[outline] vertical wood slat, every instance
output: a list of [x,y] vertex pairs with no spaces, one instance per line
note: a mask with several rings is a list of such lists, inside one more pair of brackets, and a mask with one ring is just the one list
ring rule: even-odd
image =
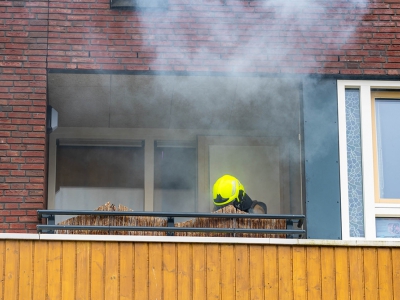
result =
[[349,251],[349,266],[350,274],[349,272],[350,291],[350,295],[352,300],[360,300],[364,299],[364,281],[363,254],[363,250],[360,248],[350,248]]
[[90,291],[91,287],[90,274],[90,242],[77,242],[76,255],[76,300],[83,300],[90,299]]
[[264,267],[265,293],[265,299],[279,299],[279,282],[277,274],[278,274],[278,250],[277,246],[271,245],[273,246],[264,246]]
[[320,277],[321,268],[320,247],[307,247],[306,251],[307,261],[307,295],[308,299],[321,299],[322,295],[321,294],[321,275]]
[[149,262],[149,299],[163,299],[162,290],[163,275],[162,270],[162,243],[150,243],[148,248]]
[[205,299],[220,299],[220,254],[219,249],[220,245],[216,244],[207,244],[206,247],[206,267],[205,265],[206,271],[206,295]]
[[330,299],[334,300],[337,299],[335,294],[336,290],[335,285],[335,281],[336,277],[335,272],[335,266],[334,249],[331,247],[322,247],[321,250],[321,286],[322,290],[321,291],[322,299],[326,299],[326,300]]
[[364,270],[365,292],[365,300],[374,300],[379,299],[378,292],[378,270],[377,253],[376,248],[363,248],[364,256]]
[[[391,249],[387,248],[378,249],[378,273],[379,299],[392,300],[393,298],[393,281],[392,274],[393,276]],[[400,288],[399,286],[395,288]]]
[[350,299],[349,280],[349,270],[348,251],[348,247],[339,247],[335,249],[335,259],[336,281],[336,291],[337,299],[342,299],[346,300]]
[[[162,284],[164,292],[162,300],[170,300],[169,299],[173,300],[177,300],[177,278],[176,261],[177,257],[176,248],[176,244],[166,243],[162,245],[162,271],[163,277]],[[182,253],[178,253],[180,260],[181,255],[185,255]],[[180,281],[178,284],[181,285]]]
[[235,245],[236,265],[236,299],[249,299],[249,292],[250,280],[249,276],[250,272],[249,267],[249,254],[248,245],[241,245]]
[[[19,282],[19,298],[24,299],[32,299],[33,277],[33,241],[20,241],[20,259]],[[0,256],[0,266],[3,259]],[[1,249],[0,254],[1,256]],[[1,271],[1,265],[0,268]],[[1,292],[0,295],[1,298]]]
[[105,293],[108,299],[119,299],[119,258],[120,260],[119,251],[119,244],[116,242],[106,242],[105,269],[105,280],[104,284],[105,288]]
[[136,243],[134,248],[135,252],[134,257],[135,270],[134,277],[134,299],[137,300],[141,299],[145,300],[149,299],[149,243]]
[[105,262],[106,242],[97,242],[92,244],[91,259],[91,283],[92,281],[91,288],[91,293],[92,299],[103,300],[105,299]]
[[55,241],[48,243],[48,257],[47,261],[48,261],[47,267],[48,275],[48,291],[46,299],[61,299],[61,241]]
[[38,300],[45,300],[46,298],[47,287],[48,283],[47,264],[48,246],[49,242],[35,242],[34,245],[34,255],[33,253],[34,261],[33,286],[33,299]]
[[192,269],[193,271],[192,258],[192,249],[190,244],[177,244],[177,265],[178,269],[177,286],[177,300],[187,300],[193,298],[195,298],[193,292],[192,282],[193,274]]
[[293,299],[295,300],[306,299],[307,275],[306,272],[306,250],[302,247],[293,247],[292,251],[293,263]]
[[[135,246],[131,243],[121,243],[120,246],[120,299],[130,300],[133,299],[134,279],[134,271],[135,267],[134,262],[134,252],[133,247]],[[97,298],[92,297],[96,300]]]
[[229,263],[231,262],[235,262],[235,247],[232,245],[221,245],[221,253],[223,257],[222,261],[221,274],[221,300],[227,299],[227,300],[231,299],[235,299],[235,288],[236,284],[235,279],[236,278],[235,273],[236,272],[235,267],[235,263]]
[[393,248],[392,251],[392,261],[393,281],[393,298],[396,299],[400,299],[400,260],[398,259],[400,256],[400,248]]
[[193,269],[192,271],[193,276],[192,280],[193,290],[193,295],[205,295],[206,287],[206,248],[205,244],[193,244],[192,247]]
[[5,259],[6,257],[5,252],[5,247],[6,241],[2,240],[0,242],[0,299],[4,299],[4,293],[5,275]]
[[15,240],[7,240],[6,243],[5,259],[6,259],[5,268],[5,272],[4,295],[4,299],[18,299],[18,289],[19,267],[19,260],[20,256],[19,245],[19,241]]
[[264,282],[263,269],[264,271],[263,264],[263,247],[260,245],[253,245],[249,247],[249,261],[250,275],[249,273],[250,279],[250,299],[255,300],[260,300],[264,299]]
[[76,273],[76,242],[71,242],[67,241],[62,243],[62,272],[61,276],[62,280],[61,279],[62,291],[62,299],[75,299],[76,289],[75,281]]
[[277,274],[279,282],[279,299],[293,299],[292,272],[291,249],[291,247],[279,246],[278,249],[278,274]]

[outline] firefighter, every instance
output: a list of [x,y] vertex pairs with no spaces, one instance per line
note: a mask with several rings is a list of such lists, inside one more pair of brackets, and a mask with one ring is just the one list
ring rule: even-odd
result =
[[245,191],[245,189],[238,179],[233,176],[229,175],[223,175],[214,183],[213,190],[213,201],[215,206],[215,210],[219,209],[225,206],[232,204],[236,208],[245,212],[256,214],[267,214],[267,207],[265,203],[256,200],[252,200]]

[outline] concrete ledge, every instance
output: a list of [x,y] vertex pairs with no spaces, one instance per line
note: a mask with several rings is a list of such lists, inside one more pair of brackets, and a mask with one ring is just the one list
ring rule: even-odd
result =
[[363,239],[341,240],[294,239],[259,238],[209,237],[186,237],[164,236],[145,236],[111,235],[78,235],[56,234],[26,234],[0,233],[0,240],[23,240],[64,241],[106,241],[129,242],[141,242],[176,243],[207,243],[230,244],[249,244],[270,245],[313,246],[332,246],[361,247],[400,247],[400,239],[385,239],[367,240]]

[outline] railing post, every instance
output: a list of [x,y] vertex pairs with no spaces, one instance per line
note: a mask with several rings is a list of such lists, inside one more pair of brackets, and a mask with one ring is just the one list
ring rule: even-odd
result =
[[[167,227],[175,227],[174,224],[174,217],[168,217],[167,220]],[[174,236],[174,232],[170,231],[172,232],[167,232],[167,236]]]

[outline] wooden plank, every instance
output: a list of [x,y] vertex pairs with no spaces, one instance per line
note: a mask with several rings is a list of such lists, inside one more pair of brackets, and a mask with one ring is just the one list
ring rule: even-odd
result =
[[5,254],[6,258],[5,271],[4,296],[4,299],[18,299],[18,296],[19,260],[20,255],[19,242],[18,240],[6,240],[6,250]]
[[0,240],[0,299],[4,299],[4,293],[5,275],[5,267],[6,251],[5,244],[6,244],[5,240]]
[[[192,247],[193,269],[193,297],[195,294],[198,299],[205,299],[206,297],[206,248],[204,244],[193,244]],[[195,299],[195,297],[192,298]]]
[[250,299],[255,300],[262,300],[264,297],[264,281],[263,270],[264,272],[263,263],[264,258],[263,255],[263,247],[260,245],[251,245],[249,249],[249,258],[250,280]]
[[119,257],[120,263],[120,299],[124,299],[129,300],[133,299],[133,295],[134,267],[133,244],[127,242],[120,244],[120,259]]
[[48,282],[47,269],[48,244],[49,242],[43,241],[35,241],[34,244],[34,266],[33,295],[33,299],[38,300],[46,299],[46,291]]
[[105,283],[104,281],[105,289],[105,299],[119,299],[119,244],[116,242],[106,242],[105,270]]
[[192,248],[190,244],[183,244],[179,243],[177,246],[177,266],[178,270],[177,283],[177,299],[183,300],[187,300],[193,298],[192,279],[193,278],[192,273],[193,268],[192,257]]
[[60,241],[52,241],[48,243],[48,295],[48,299],[61,299],[61,263],[62,245]]
[[306,250],[307,264],[306,269],[307,267],[307,295],[308,299],[321,299],[322,295],[321,294],[321,266],[320,251],[320,247],[307,247]]
[[[176,249],[176,245],[172,243],[164,243],[162,246],[162,274],[163,280],[162,278],[163,294],[163,300],[171,299],[172,300],[177,300],[177,260],[176,256],[177,254]],[[181,253],[179,253],[179,260],[181,257]],[[180,281],[178,285],[183,285]]]
[[146,243],[135,243],[134,252],[134,263],[135,267],[134,280],[134,300],[144,300],[149,299],[149,248],[148,250],[149,245]]
[[62,280],[61,284],[62,290],[62,299],[75,299],[76,285],[75,286],[76,272],[76,242],[62,241]]
[[76,300],[83,300],[90,299],[91,282],[90,279],[90,248],[91,242],[87,242],[79,241],[78,243],[77,241],[76,252]]
[[349,269],[348,252],[348,248],[344,247],[335,247],[335,259],[336,281],[336,291],[337,299],[342,299],[346,300],[350,299],[349,280],[350,282],[349,275]]
[[163,281],[162,276],[163,278],[162,267],[162,243],[150,243],[149,246],[149,299],[163,299]]
[[[33,271],[33,241],[25,241],[21,240],[20,243],[20,258],[19,281],[19,299],[32,299],[33,277],[34,276]],[[1,251],[0,249],[0,258],[2,261]],[[1,248],[1,243],[0,246]],[[1,297],[1,292],[0,295]]]
[[279,299],[293,299],[292,270],[292,256],[291,258],[292,251],[291,247],[287,246],[278,246],[278,263],[279,285]]
[[392,248],[392,260],[393,280],[393,299],[400,299],[400,260],[395,258],[400,257],[400,248]]
[[[393,276],[392,263],[391,248],[377,248],[378,258],[378,277],[379,287],[378,285],[379,293],[379,299],[383,299],[388,300],[393,299]],[[400,287],[395,287],[398,288]]]
[[377,252],[376,248],[363,248],[364,266],[365,293],[365,299],[375,300],[378,299],[378,271]]
[[350,270],[349,268],[350,290],[350,298],[353,300],[364,299],[364,276],[363,259],[363,255],[362,248],[349,248],[349,264]]
[[295,246],[292,248],[293,270],[293,299],[295,300],[302,299],[306,299],[307,278],[306,277],[306,251],[304,247],[299,247]]
[[279,299],[279,291],[278,268],[278,258],[277,247],[273,245],[265,245],[264,248],[264,273],[265,279],[264,277],[265,293],[265,299]]
[[221,245],[221,256],[222,254],[221,261],[222,264],[221,269],[221,299],[235,299],[235,288],[236,284],[235,279],[236,278],[235,271],[235,265],[236,261],[235,252],[235,245]]
[[248,299],[250,295],[249,294],[250,279],[249,277],[250,273],[249,266],[249,246],[245,245],[237,244],[235,246],[236,264],[235,269],[236,267],[236,299]]
[[220,299],[220,269],[221,271],[220,264],[220,248],[218,244],[207,244],[206,247],[206,295],[205,299]]
[[330,299],[334,300],[337,299],[336,294],[336,285],[335,264],[335,260],[334,251],[333,247],[321,247],[320,254],[321,252],[321,283],[322,289],[321,291],[322,299]]
[[104,242],[93,242],[91,249],[91,278],[90,276],[92,282],[91,287],[91,295],[92,299],[105,300],[105,257],[106,247]]

